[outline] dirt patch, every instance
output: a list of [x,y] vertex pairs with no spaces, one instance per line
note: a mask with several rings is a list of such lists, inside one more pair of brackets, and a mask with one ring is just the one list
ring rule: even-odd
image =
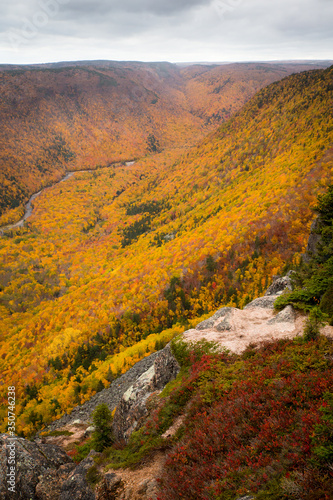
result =
[[[67,451],[74,446],[72,445],[82,443],[86,439],[87,435],[87,428],[90,426],[87,424],[80,423],[76,424],[72,424],[66,425],[57,430],[60,432],[64,432],[64,434],[55,436],[45,436],[41,435],[40,438],[42,442],[59,446]],[[66,433],[72,433],[69,435]]]
[[124,485],[123,490],[117,497],[120,500],[157,500],[157,488],[158,484],[156,478],[160,476],[162,472],[165,459],[165,454],[161,452],[157,452],[152,459],[151,457],[148,463],[143,465],[138,469],[134,470],[126,469],[108,470],[108,473],[113,472],[119,477],[120,477]]
[[185,417],[186,416],[182,415],[178,417],[170,428],[162,434],[162,438],[167,439],[165,438],[169,438],[175,435],[177,431],[181,426],[183,423],[185,419]]

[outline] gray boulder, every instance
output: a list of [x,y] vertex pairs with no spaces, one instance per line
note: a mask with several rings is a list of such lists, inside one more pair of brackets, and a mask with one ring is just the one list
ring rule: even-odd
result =
[[60,447],[49,444],[18,438],[15,442],[16,464],[16,480],[15,492],[11,493],[7,488],[8,452],[9,436],[3,433],[0,437],[0,500],[97,500],[93,489],[88,483],[86,477],[87,471],[95,464],[94,457],[99,454],[92,450],[87,458],[77,466],[71,459]]
[[254,308],[258,307],[259,308],[264,308],[273,309],[274,307],[274,303],[277,297],[277,295],[272,295],[268,296],[265,296],[255,299],[244,307],[244,309]]
[[282,293],[283,291],[287,289],[291,291],[292,289],[291,280],[289,275],[285,275],[287,276],[279,277],[277,276],[273,278],[273,282],[266,291],[265,296],[278,295]]
[[[232,307],[223,307],[216,311],[214,315],[206,320],[203,321],[199,323],[196,327],[197,330],[204,330],[213,328],[216,323],[218,319],[228,317],[231,313],[233,309]],[[217,324],[216,327],[220,324],[221,324],[221,328],[225,330],[230,328],[223,328],[223,324],[227,325],[227,323],[223,323],[223,319],[222,322]]]
[[201,322],[196,326],[196,329],[201,331],[204,330],[213,328],[214,324],[215,324],[215,320],[212,319],[214,318],[208,318],[208,319]]
[[216,324],[215,325],[215,329],[220,332],[224,331],[228,331],[231,330],[232,327],[230,323],[230,319],[232,308],[229,308],[230,310],[221,321],[220,321]]
[[50,469],[40,476],[38,484],[36,486],[36,495],[39,500],[59,500],[61,497],[62,484],[66,481],[77,465],[71,463],[60,466],[59,469]]
[[120,494],[124,492],[124,484],[120,476],[112,472],[107,472],[103,477],[102,481],[97,485],[95,492],[96,496],[96,500],[116,500],[120,498]]
[[290,305],[288,305],[282,310],[273,318],[266,323],[270,324],[285,323],[285,322],[290,323],[294,323],[296,319],[296,314],[294,308]]

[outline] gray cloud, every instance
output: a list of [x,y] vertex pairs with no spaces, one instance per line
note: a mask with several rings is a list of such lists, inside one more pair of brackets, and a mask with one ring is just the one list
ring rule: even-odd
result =
[[53,60],[88,59],[129,59],[146,60],[167,59],[171,61],[192,60],[245,60],[314,58],[321,59],[333,59],[333,2],[328,0],[238,0],[44,0],[15,0],[2,6],[0,25],[0,63],[46,62]]
[[95,1],[91,0],[82,1],[76,0],[72,0],[68,5],[69,9],[74,9],[82,14],[90,15],[95,11],[103,13],[109,13],[113,14],[118,12],[135,13],[140,13],[153,14],[159,16],[166,16],[184,12],[201,5],[206,5],[210,3],[205,0],[143,0],[139,2],[134,0],[122,0],[124,1],[113,0],[109,1],[105,0],[99,0]]

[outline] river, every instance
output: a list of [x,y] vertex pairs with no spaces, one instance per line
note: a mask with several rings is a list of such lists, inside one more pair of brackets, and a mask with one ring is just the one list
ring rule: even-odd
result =
[[[19,227],[23,227],[25,221],[31,216],[33,209],[32,203],[41,193],[47,189],[53,188],[55,186],[67,180],[77,173],[93,172],[94,170],[88,169],[90,170],[83,170],[71,171],[67,172],[63,178],[59,181],[50,186],[48,186],[37,192],[32,195],[29,200],[25,205],[25,212],[23,217],[17,222],[13,224],[0,227],[0,235],[3,235],[5,230],[11,230]],[[129,161],[124,164],[127,166],[132,166],[136,161]],[[113,167],[120,164],[112,164]]]

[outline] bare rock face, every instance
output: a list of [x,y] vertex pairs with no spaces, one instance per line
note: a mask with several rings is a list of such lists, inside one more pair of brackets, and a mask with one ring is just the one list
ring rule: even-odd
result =
[[216,326],[215,327],[218,332],[228,331],[232,328],[231,324],[229,320],[230,314],[231,316],[231,310],[223,319],[222,321],[217,322]]
[[292,338],[300,334],[303,330],[303,326],[304,320],[297,315],[292,307],[288,306],[277,314],[274,309],[274,304],[277,298],[286,290],[292,290],[292,281],[291,276],[294,271],[290,271],[287,275],[282,277],[278,276],[273,277],[273,282],[266,292],[264,296],[257,298],[245,306],[242,310],[234,307],[223,307],[217,311],[214,315],[183,334],[185,341],[190,342],[207,341],[212,342],[224,349],[228,349],[233,352],[239,354],[243,352],[250,344],[259,344],[273,339],[288,338]]
[[16,471],[15,492],[8,491],[6,477],[8,468],[7,464],[8,444],[10,443],[8,434],[1,434],[0,439],[0,496],[1,500],[97,500],[93,489],[88,483],[86,477],[87,471],[95,464],[94,456],[99,454],[92,450],[87,458],[77,466],[61,448],[55,445],[47,444],[41,442],[31,441],[18,437],[15,442],[16,464]]
[[310,233],[309,237],[305,254],[303,254],[303,258],[307,263],[309,260],[309,258],[311,254],[315,254],[317,250],[317,246],[320,241],[321,241],[321,237],[319,233],[318,235],[318,230],[320,226],[320,219],[318,216],[313,222],[311,226]]
[[156,359],[153,366],[154,367],[153,390],[162,390],[168,382],[176,377],[180,369],[179,365],[171,350],[170,344],[168,344],[160,353]]
[[140,421],[147,413],[146,403],[149,397],[155,392],[160,390],[171,380],[175,378],[179,371],[180,367],[171,350],[170,345],[167,345],[159,354],[155,360],[154,365],[149,368],[146,372],[142,374],[136,382],[125,392],[116,411],[113,422],[113,431],[117,440],[128,440],[133,431],[138,427]]
[[146,371],[153,365],[155,360],[160,353],[156,352],[138,362],[125,373],[111,383],[110,387],[107,388],[96,394],[90,399],[81,405],[76,406],[72,411],[70,415],[65,414],[59,419],[53,422],[47,427],[47,431],[52,431],[68,425],[75,425],[75,422],[86,424],[91,421],[91,414],[98,405],[104,403],[108,406],[111,412],[112,412],[119,403],[123,395],[130,386]]
[[19,499],[26,500],[38,500],[43,499],[54,500],[60,498],[48,486],[48,496],[40,496],[36,491],[37,486],[43,476],[49,476],[51,485],[57,483],[54,479],[56,473],[59,469],[59,474],[69,475],[67,474],[76,467],[75,465],[65,452],[59,447],[47,444],[32,442],[22,438],[16,438],[15,443],[16,469],[15,493],[9,491],[7,483],[8,461],[9,446],[11,442],[9,436],[5,434],[0,434],[0,499],[5,500]]
[[113,421],[113,429],[114,435],[117,440],[125,439],[127,441],[132,433],[137,427],[140,420],[147,412],[145,403],[152,392],[154,392],[154,387],[153,380],[155,375],[154,366],[152,366],[148,371],[141,375],[139,379],[126,391],[116,410]]

